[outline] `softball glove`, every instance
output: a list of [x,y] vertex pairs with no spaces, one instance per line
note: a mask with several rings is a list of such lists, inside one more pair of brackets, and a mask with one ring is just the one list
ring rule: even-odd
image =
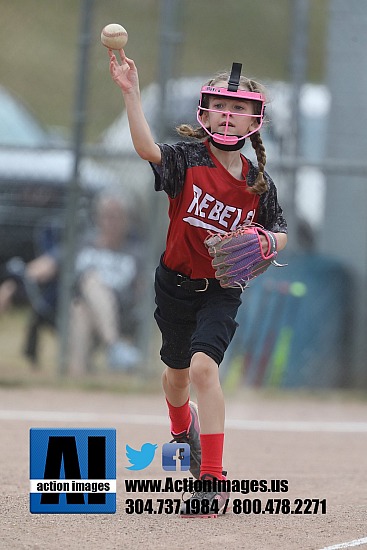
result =
[[[222,288],[237,287],[245,288],[250,280],[256,277],[265,271],[271,264],[281,267],[275,260],[277,253],[277,242],[273,233],[264,229],[260,226],[250,224],[241,226],[235,230],[222,234],[215,234],[211,233],[204,242],[212,259],[212,265],[215,271],[215,276],[219,281]],[[261,235],[265,236],[268,244],[268,250],[264,254],[260,239]]]

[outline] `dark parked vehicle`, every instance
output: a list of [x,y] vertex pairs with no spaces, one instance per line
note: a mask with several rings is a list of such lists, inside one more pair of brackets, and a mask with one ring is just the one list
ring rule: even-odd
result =
[[[73,152],[65,141],[42,126],[39,122],[18,98],[0,86],[0,261],[1,265],[11,257],[18,256],[27,261],[37,255],[35,233],[42,227],[56,222],[62,226],[64,215],[68,186],[73,173],[74,161]],[[109,184],[114,183],[115,175],[98,163],[90,159],[83,159],[80,168],[81,192],[79,208],[82,217],[96,191]]]

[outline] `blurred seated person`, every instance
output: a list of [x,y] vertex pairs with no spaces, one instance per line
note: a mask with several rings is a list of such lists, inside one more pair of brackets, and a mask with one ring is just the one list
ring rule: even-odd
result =
[[69,370],[72,375],[84,374],[89,368],[91,355],[96,339],[102,342],[105,347],[109,368],[119,370],[129,370],[137,366],[141,359],[141,353],[133,343],[138,321],[136,311],[137,300],[139,289],[139,254],[137,245],[129,236],[129,224],[127,208],[120,198],[102,195],[98,200],[96,207],[96,227],[95,234],[91,236],[79,250],[76,257],[75,268],[76,275],[75,294],[71,307],[70,334],[70,355]]
[[52,322],[55,318],[57,287],[57,278],[59,270],[61,229],[55,224],[38,229],[37,241],[36,245],[39,255],[34,259],[26,263],[20,257],[13,257],[6,263],[2,270],[2,282],[0,286],[0,314],[6,311],[14,305],[26,301],[30,301],[33,307]]
[[[58,272],[58,260],[53,256],[48,253],[46,253],[25,264],[21,258],[13,258],[6,264],[7,276],[0,286],[0,314],[11,308],[16,303],[21,302],[25,299],[28,299],[27,289],[21,288],[24,286],[30,287],[32,283],[42,286],[47,284],[51,281],[54,281]],[[47,305],[40,302],[37,306],[38,311],[44,309],[45,316],[51,315],[51,309],[53,316],[55,312],[51,301]],[[31,301],[37,300],[36,295],[36,288],[31,293]]]
[[0,290],[0,313],[6,312],[14,305],[30,303],[32,308],[30,321],[28,323],[24,352],[26,356],[31,362],[33,366],[37,366],[38,360],[38,344],[39,328],[44,325],[55,326],[58,288],[58,277],[60,258],[60,250],[61,228],[57,220],[53,221],[36,229],[35,246],[39,254],[36,258],[26,263],[19,257],[12,258],[2,267]]
[[[137,304],[139,272],[138,267],[139,246],[131,238],[126,210],[121,199],[109,196],[102,196],[97,200],[96,217],[96,229],[83,240],[82,245],[77,246],[76,265],[76,280],[70,314],[70,373],[75,374],[85,373],[90,367],[91,354],[97,341],[105,346],[107,354],[107,363],[112,369],[129,370],[139,363],[141,356],[139,351],[132,343],[136,335],[138,319]],[[15,257],[8,261],[1,276],[0,293],[0,314],[14,305],[27,302],[31,305],[32,313],[27,332],[24,352],[28,359],[36,366],[38,357],[39,328],[45,325],[56,327],[57,302],[60,264],[62,260],[61,245],[62,233],[60,225],[52,223],[37,232],[36,247],[40,255],[26,264],[21,258]]]

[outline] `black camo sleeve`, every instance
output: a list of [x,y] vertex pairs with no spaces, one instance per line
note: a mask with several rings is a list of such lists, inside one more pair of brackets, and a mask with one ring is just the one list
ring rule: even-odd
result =
[[161,165],[158,165],[151,163],[155,178],[155,191],[164,191],[168,194],[170,198],[175,198],[181,191],[184,184],[187,165],[187,152],[184,144],[180,145],[180,144],[171,145],[165,144],[158,144],[161,150],[162,156],[162,161]]
[[175,198],[181,191],[184,185],[187,169],[192,167],[205,166],[216,168],[212,161],[205,145],[203,142],[179,142],[173,145],[165,144],[158,144],[161,150],[162,156],[162,161],[161,165],[151,164],[155,177],[155,189],[158,191],[165,191],[171,198]]
[[[268,185],[268,191],[264,193],[260,196],[259,207],[259,214],[256,221],[266,229],[270,231],[287,233],[287,223],[283,215],[282,209],[278,202],[276,186],[268,173],[264,171],[264,175]],[[253,185],[258,174],[258,169],[248,158],[249,170],[247,177],[247,182],[249,186]]]
[[269,231],[286,233],[288,232],[287,223],[284,217],[282,209],[278,201],[276,187],[271,177],[266,172],[265,175],[269,187],[268,191],[260,196],[258,223]]

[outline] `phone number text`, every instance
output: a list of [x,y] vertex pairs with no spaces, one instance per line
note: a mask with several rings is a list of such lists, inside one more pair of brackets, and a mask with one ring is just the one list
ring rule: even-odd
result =
[[[235,514],[240,514],[299,515],[326,514],[327,508],[327,504],[326,499],[312,499],[308,498],[302,499],[268,499],[265,501],[258,499],[237,499],[232,500],[232,512]],[[153,500],[154,499],[143,499],[139,498],[135,499],[128,498],[125,502],[125,513],[130,514],[179,514],[182,506],[182,500],[169,498]],[[198,500],[197,506],[193,506],[196,502],[191,504],[191,512],[198,513],[208,512],[208,506],[211,512],[218,512],[218,510],[212,510],[212,505],[216,505],[218,501],[209,502],[207,499]],[[229,498],[225,507],[225,512],[229,507]]]
[[312,499],[308,498],[302,499],[298,498],[293,500],[287,499],[269,499],[263,502],[259,499],[234,499],[232,505],[232,512],[236,514],[282,514],[286,515],[291,514],[301,515],[314,514],[326,514],[327,504],[325,499]]

